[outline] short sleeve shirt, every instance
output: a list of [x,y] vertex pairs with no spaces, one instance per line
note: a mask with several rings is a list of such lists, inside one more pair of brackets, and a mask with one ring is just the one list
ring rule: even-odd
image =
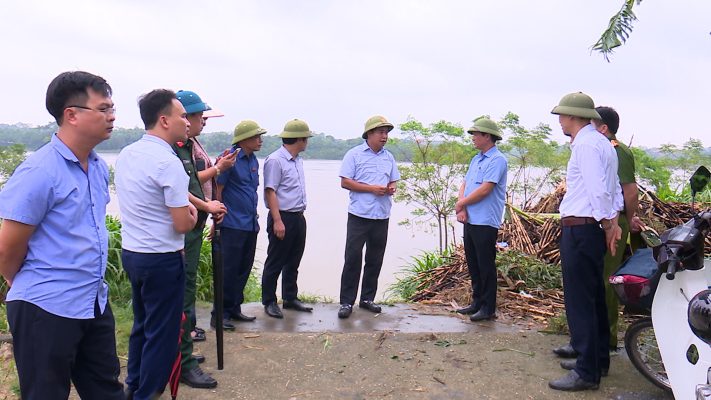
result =
[[[365,142],[349,150],[344,156],[340,172],[340,177],[371,185],[385,186],[392,182],[400,180],[400,174],[394,156],[384,148],[376,153]],[[389,219],[393,199],[388,195],[380,196],[370,193],[350,191],[349,213],[366,219]]]
[[168,143],[154,135],[145,134],[141,139],[125,147],[117,157],[115,181],[119,204],[122,227],[122,247],[130,251],[145,253],[161,253],[178,251],[184,248],[184,235],[174,230],[170,208],[188,207],[188,188],[189,178],[176,154]]
[[502,222],[506,191],[507,179],[507,161],[504,155],[495,146],[483,153],[481,152],[472,158],[469,168],[465,177],[465,185],[464,196],[467,196],[476,190],[485,182],[489,182],[495,184],[492,192],[478,202],[467,206],[467,212],[468,216],[467,223],[474,225],[484,225],[491,226],[498,229]]
[[[292,157],[285,147],[281,146],[267,157],[264,164],[264,187],[272,189],[275,191],[279,205],[280,211],[295,212],[300,212],[306,210],[306,197],[305,178],[302,158],[298,156]],[[268,204],[265,205],[269,208]]]
[[109,200],[108,181],[108,168],[105,162],[92,151],[88,158],[88,168],[85,172],[76,156],[55,134],[50,142],[31,155],[17,168],[0,193],[0,218],[34,226],[35,230],[29,240],[27,253],[7,295],[7,301],[20,300],[31,303],[52,314],[67,318],[82,319],[94,318],[94,308],[97,301],[101,312],[105,310],[108,294],[108,287],[104,279],[107,260],[108,235],[105,223],[106,207]]

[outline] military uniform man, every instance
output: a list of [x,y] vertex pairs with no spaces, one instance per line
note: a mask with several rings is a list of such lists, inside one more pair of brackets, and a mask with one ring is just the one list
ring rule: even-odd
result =
[[269,242],[262,280],[262,302],[268,315],[275,318],[284,318],[277,304],[276,289],[278,277],[282,274],[282,296],[284,308],[311,313],[312,309],[297,299],[298,291],[297,279],[299,265],[304,251],[306,236],[306,221],[303,214],[306,208],[306,192],[303,162],[299,154],[306,149],[309,137],[313,136],[306,122],[296,119],[287,123],[280,135],[284,144],[268,156],[264,165],[264,195],[269,214],[267,220],[267,229]]
[[[196,226],[185,235],[185,286],[183,311],[186,316],[181,339],[181,381],[192,387],[199,388],[213,388],[218,384],[210,375],[202,371],[198,364],[205,357],[193,355],[193,340],[191,333],[195,325],[195,305],[197,272],[202,244],[203,231],[209,214],[213,215],[217,221],[221,220],[226,210],[225,206],[217,200],[211,200],[203,192],[199,178],[194,156],[197,140],[204,127],[203,112],[211,109],[197,94],[191,91],[180,90],[176,94],[177,98],[185,108],[190,126],[187,140],[178,142],[172,146],[189,177],[189,201],[198,209],[198,220]],[[225,157],[220,161],[224,168],[234,163],[234,157]]]

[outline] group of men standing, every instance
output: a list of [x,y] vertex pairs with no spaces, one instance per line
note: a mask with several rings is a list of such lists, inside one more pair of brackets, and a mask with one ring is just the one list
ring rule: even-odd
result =
[[[130,338],[125,392],[120,382],[113,320],[105,279],[109,236],[104,222],[109,195],[109,169],[93,149],[109,137],[116,117],[111,88],[103,78],[83,71],[61,73],[48,85],[46,107],[59,126],[49,143],[28,157],[17,169],[0,195],[0,272],[10,286],[6,301],[23,399],[67,399],[71,381],[82,398],[123,399],[151,399],[163,392],[171,374],[182,370],[180,380],[193,387],[212,388],[218,383],[198,365],[205,357],[193,354],[193,340],[204,340],[204,331],[195,326],[196,277],[204,231],[209,215],[221,231],[224,268],[224,315],[212,315],[211,326],[220,317],[226,329],[234,329],[233,321],[253,321],[255,317],[242,314],[243,291],[253,266],[259,228],[257,210],[259,175],[255,152],[261,149],[263,130],[255,121],[245,120],[236,126],[232,146],[213,163],[198,138],[208,118],[218,116],[195,92],[158,89],[141,96],[138,105],[147,132],[136,142],[125,147],[117,157],[115,181],[121,215],[122,263],[131,284],[134,322]],[[313,133],[303,120],[291,120],[280,134],[283,145],[267,157],[264,168],[264,200],[269,212],[267,223],[269,244],[262,281],[263,303],[267,316],[283,318],[276,296],[277,280],[281,274],[283,308],[307,312],[313,310],[298,299],[297,277],[306,237],[306,186],[301,154]],[[399,176],[393,155],[382,149],[393,126],[382,117],[373,117],[366,123],[365,144],[349,157],[342,173],[343,187],[351,191],[351,215],[360,221],[347,232],[360,247],[349,244],[344,270],[342,304],[350,312],[357,293],[361,260],[352,256],[368,246],[360,307],[379,313],[381,309],[373,303],[385,247],[391,200]],[[53,340],[47,340],[43,333],[54,332]],[[182,366],[174,364],[179,352]]]
[[[211,388],[218,383],[197,365],[205,358],[193,354],[193,341],[205,336],[195,325],[195,285],[203,234],[209,215],[221,232],[224,275],[223,315],[212,313],[211,326],[220,318],[225,329],[235,329],[234,321],[252,322],[256,317],[242,314],[243,291],[253,266],[259,228],[257,212],[259,177],[257,157],[265,130],[254,121],[244,120],[235,127],[232,146],[213,163],[198,139],[208,117],[220,116],[194,92],[156,89],[141,97],[138,104],[146,132],[138,141],[124,148],[117,159],[115,183],[120,207],[122,230],[122,262],[131,284],[134,323],[130,338],[125,394],[120,381],[113,320],[105,277],[109,238],[104,221],[109,200],[107,165],[92,149],[110,136],[115,118],[111,86],[101,77],[77,70],[60,74],[49,85],[45,105],[60,126],[49,142],[19,166],[0,194],[0,271],[10,286],[7,307],[22,395],[26,399],[67,399],[71,381],[82,398],[150,400],[164,391],[177,355],[181,353],[181,380],[192,387]],[[595,388],[609,366],[609,334],[602,277],[605,244],[614,256],[619,233],[618,215],[623,203],[617,172],[617,159],[610,141],[595,130],[614,136],[617,125],[604,118],[615,110],[596,110],[586,94],[570,94],[555,109],[564,132],[571,136],[573,153],[568,168],[568,191],[561,207],[563,226],[562,252],[566,302],[571,333],[571,349],[578,357],[570,375],[550,383],[554,389],[573,390]],[[341,186],[350,193],[344,266],[341,278],[339,318],[349,318],[361,287],[359,307],[378,314],[382,308],[374,302],[386,244],[392,200],[400,176],[394,156],[384,148],[393,125],[380,115],[366,120],[362,143],[345,154],[340,172]],[[297,119],[287,122],[281,134],[282,145],[265,159],[263,174],[269,244],[262,279],[262,303],[268,317],[284,318],[276,297],[277,280],[281,274],[283,308],[306,312],[313,310],[298,299],[297,273],[306,242],[306,190],[302,154],[313,134],[306,122]],[[506,159],[496,146],[503,133],[489,118],[478,118],[468,131],[479,153],[472,160],[456,204],[457,220],[464,223],[464,240],[473,296],[471,305],[459,310],[475,322],[496,317],[496,235],[502,219],[506,188]],[[639,225],[633,214],[637,204],[630,197],[626,212],[633,228]],[[54,332],[51,341],[43,333]]]

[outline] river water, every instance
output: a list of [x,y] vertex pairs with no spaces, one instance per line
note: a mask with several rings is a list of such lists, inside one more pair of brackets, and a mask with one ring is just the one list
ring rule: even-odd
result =
[[[307,209],[305,213],[307,224],[307,232],[306,247],[299,271],[299,293],[329,297],[338,302],[338,298],[345,245],[348,198],[348,191],[340,187],[339,171],[341,162],[336,160],[304,160],[307,192]],[[407,227],[398,223],[411,217],[412,206],[396,202],[393,206],[389,226],[388,241],[379,282],[378,298],[382,298],[390,285],[396,281],[396,275],[414,256],[418,256],[423,251],[430,251],[438,248],[438,238],[435,231],[421,227]],[[268,244],[266,229],[266,218],[268,211],[264,205],[262,193],[262,165],[264,159],[260,159],[260,179],[258,211],[261,229],[258,239],[255,264],[261,274]],[[116,197],[114,193],[108,207],[108,213],[118,216],[119,210]],[[109,165],[114,165],[117,157],[116,153],[100,153]],[[461,238],[461,230],[459,226],[457,236]],[[280,297],[280,288],[277,293]]]

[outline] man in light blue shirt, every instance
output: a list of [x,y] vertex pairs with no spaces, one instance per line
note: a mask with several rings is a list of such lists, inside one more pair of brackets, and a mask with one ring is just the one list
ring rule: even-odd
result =
[[501,131],[495,122],[484,116],[475,120],[473,126],[466,131],[472,135],[472,142],[480,152],[472,159],[464,181],[460,187],[459,198],[456,204],[457,220],[464,223],[464,240],[465,254],[470,275],[472,291],[472,301],[470,305],[456,311],[463,314],[471,314],[470,321],[494,319],[496,308],[497,276],[495,263],[497,234],[502,220],[505,201],[507,177],[507,160],[495,145],[502,137]]
[[60,126],[49,142],[27,158],[17,169],[0,193],[0,272],[11,287],[7,295],[7,316],[14,342],[14,356],[19,377],[21,397],[25,399],[68,399],[72,381],[80,397],[88,399],[123,399],[122,385],[118,380],[120,369],[116,353],[114,317],[107,299],[108,287],[104,279],[107,260],[108,236],[105,224],[106,206],[109,200],[107,165],[92,149],[110,136],[115,118],[111,86],[102,78],[85,71],[63,72],[51,82],[47,90],[46,107]]
[[186,117],[186,111],[174,92],[160,88],[140,97],[139,108],[147,133],[139,140],[125,147],[120,153],[116,163],[116,189],[119,200],[122,226],[122,263],[131,283],[134,322],[130,338],[126,382],[127,390],[133,400],[154,399],[162,393],[168,381],[174,360],[178,354],[178,342],[183,306],[185,279],[183,250],[185,234],[193,229],[197,221],[197,210],[188,200],[188,177],[179,158],[171,147],[172,143],[186,140],[190,124]]
[[350,197],[344,267],[341,279],[339,318],[348,318],[352,312],[352,307],[356,300],[361,271],[363,246],[366,246],[366,251],[359,307],[375,313],[381,313],[381,307],[374,303],[381,268],[387,241],[388,225],[392,203],[391,196],[395,193],[396,183],[400,178],[396,162],[392,154],[384,148],[393,125],[381,116],[374,116],[367,120],[362,137],[366,142],[348,151],[343,159],[340,174],[342,187],[350,191]]

